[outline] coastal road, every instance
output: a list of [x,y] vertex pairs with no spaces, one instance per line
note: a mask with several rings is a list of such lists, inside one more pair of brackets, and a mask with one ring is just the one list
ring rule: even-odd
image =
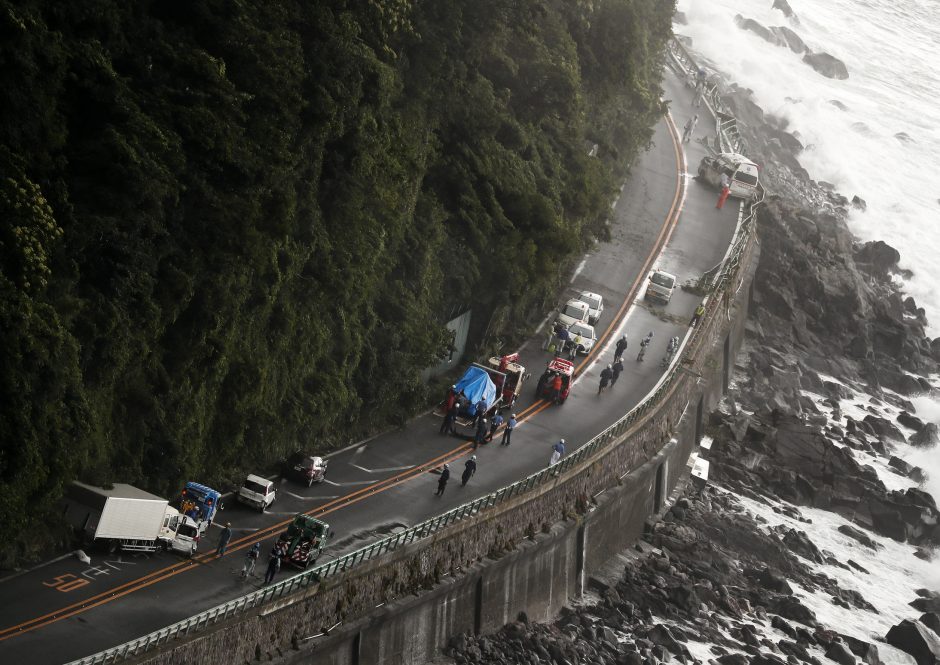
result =
[[[92,553],[91,565],[67,557],[0,581],[0,655],[2,662],[63,663],[133,639],[260,587],[259,577],[241,581],[238,575],[246,548],[259,540],[265,553],[293,515],[304,511],[330,523],[337,536],[320,559],[322,563],[504,486],[547,465],[553,442],[565,437],[570,452],[592,438],[645,397],[663,372],[659,362],[672,335],[684,336],[698,298],[678,288],[667,308],[650,308],[641,301],[649,269],[659,267],[679,276],[680,282],[692,282],[721,261],[734,231],[739,204],[733,199],[720,211],[715,208],[716,193],[689,179],[685,163],[696,165],[706,149],[697,141],[681,146],[674,124],[666,118],[657,125],[652,148],[638,159],[610,215],[611,241],[595,245],[578,268],[561,302],[583,289],[603,294],[606,308],[597,327],[599,340],[594,354],[577,362],[578,376],[566,404],[557,406],[533,399],[535,383],[549,357],[541,348],[544,330],[518,350],[531,376],[515,408],[521,422],[508,449],[492,444],[478,449],[478,472],[465,488],[458,481],[470,449],[469,439],[439,436],[440,420],[432,415],[418,417],[402,428],[332,455],[326,482],[310,489],[285,480],[279,485],[277,502],[264,515],[230,503],[216,522],[231,522],[235,534],[224,558],[210,556],[219,531],[215,529],[194,561],[168,554],[138,555]],[[697,136],[714,136],[715,128],[708,114],[691,107],[691,94],[670,72],[663,83],[677,124],[681,127],[694,110],[700,114]],[[626,370],[615,387],[598,396],[599,371],[612,360],[614,339],[626,331],[631,342],[624,359]],[[442,498],[434,496],[440,465],[449,461],[453,477]],[[639,339],[651,330],[656,335],[643,363],[635,362]],[[278,579],[297,572],[285,566]]]

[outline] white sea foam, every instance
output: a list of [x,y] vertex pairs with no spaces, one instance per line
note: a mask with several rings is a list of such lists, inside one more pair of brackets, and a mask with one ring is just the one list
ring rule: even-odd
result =
[[[870,0],[788,0],[801,22],[794,26],[767,0],[711,0],[707,2],[679,1],[679,9],[687,15],[688,25],[676,26],[676,32],[693,38],[693,48],[732,80],[754,91],[756,101],[769,113],[787,120],[807,147],[800,160],[814,178],[831,182],[850,198],[856,194],[868,201],[868,211],[851,215],[850,228],[863,240],[883,240],[900,250],[903,266],[915,274],[903,287],[926,309],[933,336],[940,333],[940,261],[935,261],[940,252],[940,106],[934,102],[940,83],[940,39],[937,35],[938,3],[928,0],[896,0],[887,3]],[[788,26],[795,30],[812,50],[827,52],[846,63],[850,76],[846,81],[826,79],[801,61],[802,56],[773,45],[733,24],[737,13],[768,26]],[[846,105],[842,111],[831,100]]]

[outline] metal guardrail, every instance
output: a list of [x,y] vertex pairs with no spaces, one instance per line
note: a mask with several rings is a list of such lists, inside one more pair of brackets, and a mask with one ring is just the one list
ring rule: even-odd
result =
[[[747,149],[746,141],[739,132],[736,120],[718,92],[718,85],[706,83],[702,94],[703,100],[715,116],[718,129],[718,151],[723,152],[732,152],[746,155]],[[700,68],[688,51],[677,39],[673,38],[669,45],[669,52],[673,59],[686,75],[687,81],[694,90],[696,86],[696,75]]]
[[[684,376],[683,367],[691,364],[699,347],[706,320],[717,314],[724,298],[733,299],[734,294],[730,287],[736,277],[753,232],[753,220],[762,197],[751,203],[747,215],[738,228],[721,271],[713,283],[711,294],[702,301],[707,310],[698,325],[692,328],[666,373],[645,399],[617,421],[572,454],[563,458],[555,465],[541,470],[506,487],[334,560],[213,608],[129,642],[71,662],[66,665],[99,665],[121,662],[145,653],[156,647],[201,631],[214,624],[264,605],[333,576],[340,575],[364,562],[430,536],[451,525],[477,515],[482,511],[504,503],[556,479],[589,460],[620,438],[649,412],[656,409],[678,379]],[[672,48],[673,56],[678,48],[690,62],[694,63],[683,47],[674,41]],[[733,135],[722,140],[734,141]]]

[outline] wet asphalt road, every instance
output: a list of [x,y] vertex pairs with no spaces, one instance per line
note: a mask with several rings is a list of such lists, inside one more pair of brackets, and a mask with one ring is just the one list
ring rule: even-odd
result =
[[[659,361],[671,336],[684,334],[698,298],[678,289],[666,308],[651,308],[642,301],[648,269],[656,266],[679,276],[680,282],[692,281],[721,261],[734,230],[740,203],[732,198],[722,211],[715,210],[716,193],[686,177],[673,137],[665,120],[656,127],[653,148],[639,158],[611,213],[611,241],[597,245],[587,254],[558,305],[584,289],[598,293],[605,298],[605,310],[597,327],[599,347],[591,357],[579,360],[580,370],[567,403],[551,407],[533,400],[536,382],[550,356],[541,348],[545,330],[518,350],[531,376],[515,408],[521,421],[509,449],[492,444],[478,449],[478,472],[465,488],[458,481],[468,452],[467,440],[438,435],[440,420],[432,415],[421,416],[402,428],[331,456],[326,483],[309,488],[285,480],[279,485],[277,502],[264,515],[229,501],[218,522],[231,521],[235,533],[226,556],[219,559],[203,555],[191,562],[170,554],[138,555],[93,553],[91,566],[69,556],[0,582],[0,662],[61,663],[105,649],[158,629],[260,587],[263,563],[249,581],[239,579],[244,552],[253,541],[261,540],[264,554],[292,515],[309,511],[330,524],[337,534],[321,558],[320,564],[499,488],[547,465],[553,442],[565,437],[571,452],[616,420],[648,393],[662,372]],[[623,330],[631,342],[624,357],[626,369],[615,387],[597,395],[598,375],[613,355],[613,342]],[[664,84],[678,131],[692,112],[689,92],[670,73]],[[452,479],[442,497],[434,496],[439,462],[451,462]],[[696,141],[682,146],[692,172],[706,150]],[[651,330],[656,335],[643,363],[635,362],[639,339]],[[700,108],[697,136],[714,136],[715,126]],[[219,529],[213,529],[201,552],[213,551]],[[277,579],[297,572],[285,566]],[[668,240],[660,253],[657,245]]]

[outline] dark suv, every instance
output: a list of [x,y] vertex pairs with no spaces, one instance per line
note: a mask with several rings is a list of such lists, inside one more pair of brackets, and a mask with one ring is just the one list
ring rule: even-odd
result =
[[324,481],[328,461],[320,457],[301,452],[296,452],[290,456],[285,464],[284,475],[309,486]]

